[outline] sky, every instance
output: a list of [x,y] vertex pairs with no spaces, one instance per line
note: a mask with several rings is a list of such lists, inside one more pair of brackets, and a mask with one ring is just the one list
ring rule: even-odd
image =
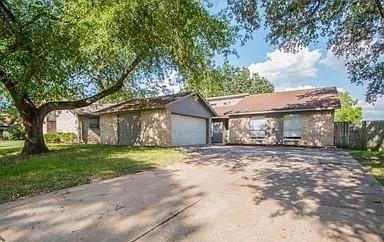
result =
[[[275,91],[279,91],[329,86],[335,86],[341,91],[346,91],[350,93],[352,97],[358,100],[358,105],[362,107],[363,111],[363,119],[368,120],[373,120],[384,119],[384,97],[378,99],[374,105],[369,104],[364,101],[364,96],[367,89],[363,86],[359,86],[350,82],[344,66],[344,60],[334,56],[330,50],[327,50],[325,41],[321,41],[306,48],[295,54],[282,52],[265,42],[266,30],[260,29],[253,34],[253,39],[248,41],[244,46],[238,44],[234,46],[237,52],[238,56],[230,56],[229,63],[235,66],[247,67],[252,72],[256,72],[265,77],[275,85]],[[218,56],[217,62],[222,62]]]
[[[280,91],[300,89],[305,89],[318,87],[333,86],[337,87],[339,91],[346,91],[350,93],[354,99],[358,99],[358,105],[362,107],[364,120],[384,120],[384,97],[380,97],[374,105],[365,102],[365,97],[366,87],[357,85],[350,82],[344,64],[344,60],[334,56],[330,50],[327,50],[327,39],[322,39],[299,52],[295,54],[282,52],[269,44],[265,39],[268,30],[261,28],[255,31],[251,40],[247,41],[245,45],[236,44],[234,47],[238,56],[229,56],[229,64],[241,67],[247,67],[252,72],[256,72],[265,77],[274,84],[275,91]],[[223,63],[223,59],[218,56],[215,61],[220,64]],[[217,2],[215,7],[220,8],[221,3]],[[179,86],[170,89],[179,90]],[[169,88],[172,83],[166,84]]]

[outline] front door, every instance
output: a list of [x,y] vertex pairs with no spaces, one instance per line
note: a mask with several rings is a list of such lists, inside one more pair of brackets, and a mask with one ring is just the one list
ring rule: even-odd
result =
[[223,141],[223,122],[221,121],[217,122],[212,122],[212,143],[222,143]]

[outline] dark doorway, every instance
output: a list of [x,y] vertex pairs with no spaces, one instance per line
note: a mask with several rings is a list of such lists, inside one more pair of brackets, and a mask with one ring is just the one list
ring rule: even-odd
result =
[[222,121],[213,121],[212,124],[212,143],[223,143],[223,130],[224,126]]

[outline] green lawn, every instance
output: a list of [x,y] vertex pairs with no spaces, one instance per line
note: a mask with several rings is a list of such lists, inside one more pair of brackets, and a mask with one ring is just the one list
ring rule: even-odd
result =
[[384,185],[384,151],[369,151],[351,150],[347,150],[353,157],[361,162],[368,170],[371,174],[375,176],[378,181],[383,185]]
[[174,161],[182,159],[184,156],[182,152],[172,148],[126,147],[121,147],[97,145],[50,145],[51,152],[39,155],[23,156],[19,154],[22,146],[22,142],[4,142],[0,141],[0,203],[31,196],[41,193],[70,187],[91,182],[96,180],[105,179],[138,172],[139,171],[168,164]]

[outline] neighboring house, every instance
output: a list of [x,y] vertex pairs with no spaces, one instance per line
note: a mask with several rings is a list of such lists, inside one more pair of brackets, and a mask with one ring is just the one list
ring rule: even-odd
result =
[[10,126],[10,125],[4,122],[0,121],[0,140],[3,136],[4,131],[6,131]]
[[46,117],[44,121],[43,128],[43,133],[57,133],[61,132],[66,133],[73,133],[77,135],[79,142],[84,143],[100,143],[100,135],[99,116],[93,113],[110,105],[102,105],[92,104],[92,105],[85,107],[72,110],[68,110],[54,111],[49,113]]
[[334,110],[340,107],[340,102],[338,97],[336,88],[330,87],[326,88],[322,88],[250,95],[246,94],[208,98],[207,100],[219,115],[213,119],[213,142],[233,144],[251,144],[274,145],[292,145],[318,147],[334,145]]
[[100,117],[100,131],[101,143],[113,145],[129,145],[162,146],[197,145],[209,144],[211,140],[210,130],[212,117],[217,115],[211,107],[198,93],[180,93],[176,94],[151,98],[130,100],[96,112]]

